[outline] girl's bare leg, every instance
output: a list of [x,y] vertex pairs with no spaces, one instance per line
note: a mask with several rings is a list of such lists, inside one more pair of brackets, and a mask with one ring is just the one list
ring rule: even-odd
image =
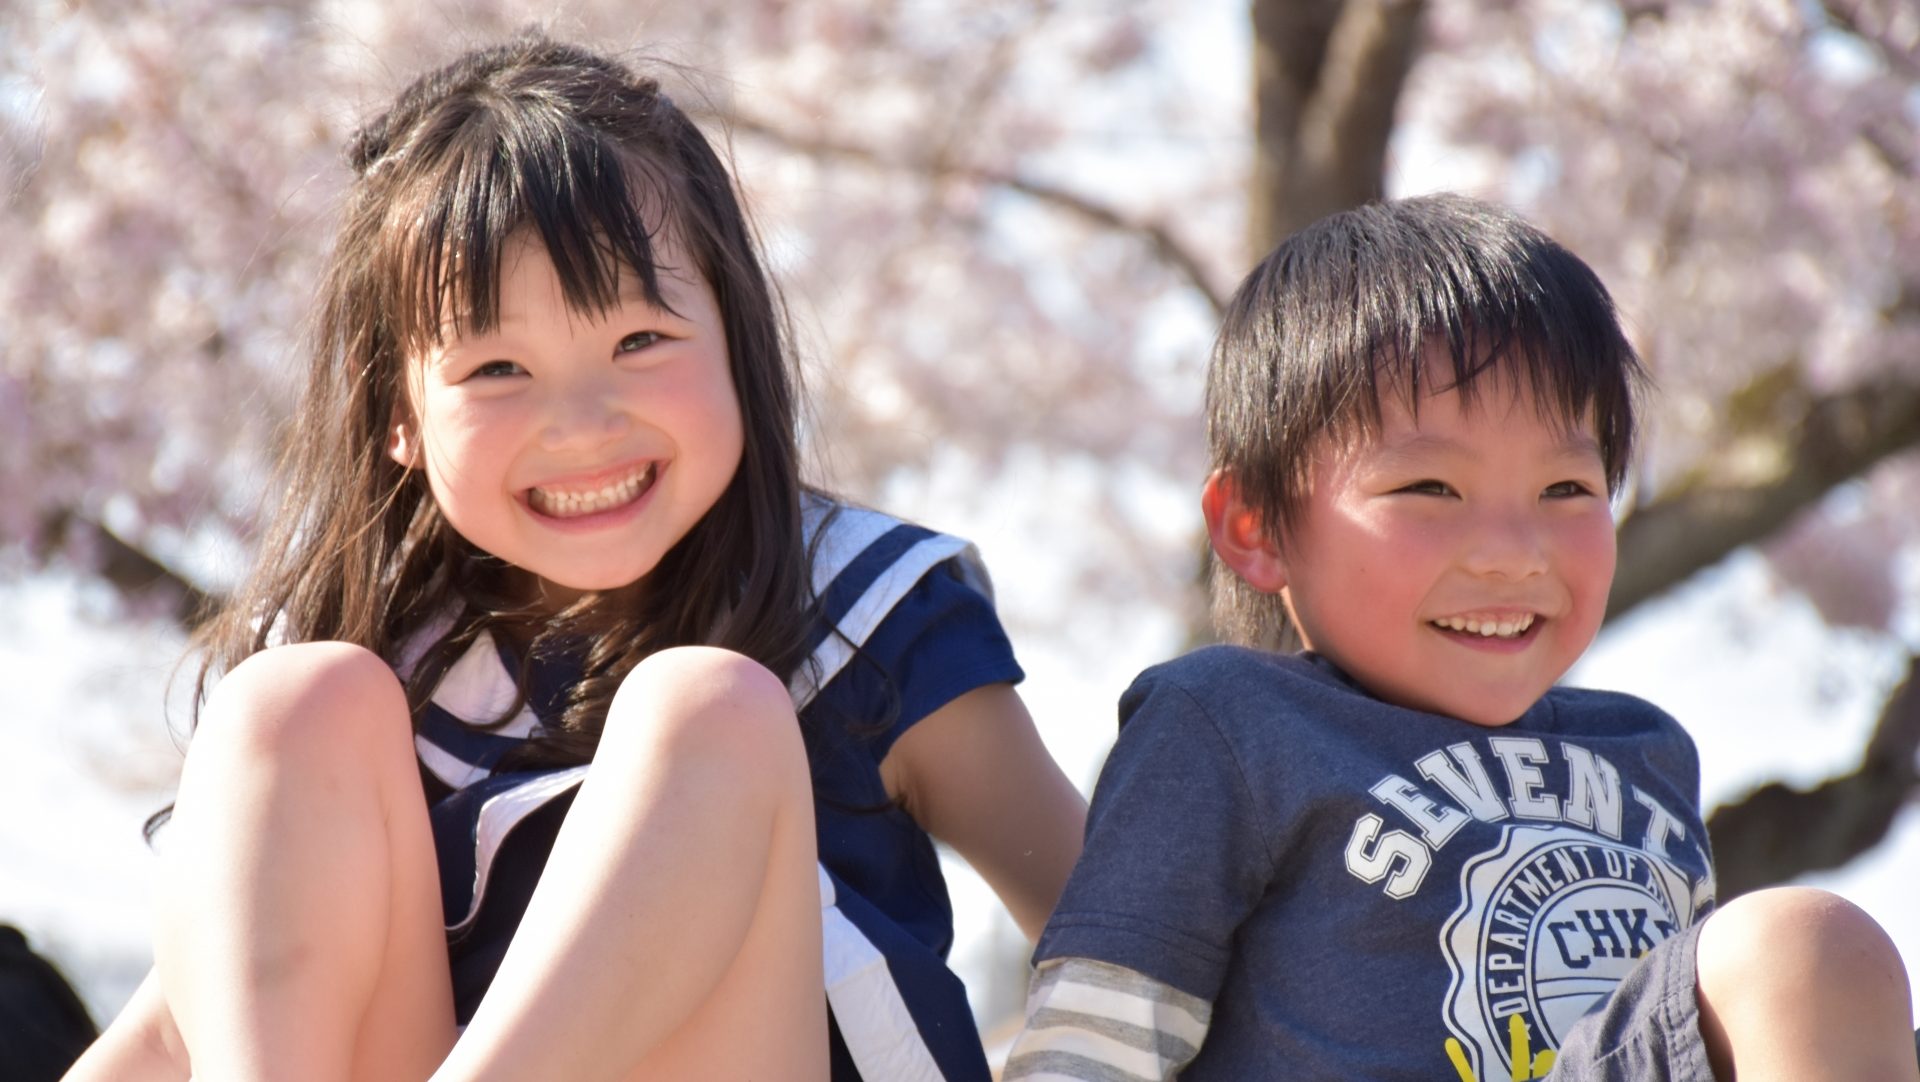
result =
[[827,1060],[818,891],[810,778],[788,693],[776,677],[740,655],[709,648],[682,648],[653,655],[634,670],[616,697],[591,771],[574,801],[523,921],[488,994],[436,1079],[826,1079]]
[[256,1079],[376,1082],[426,1079],[454,1041],[454,1029],[436,863],[403,694],[389,667],[370,652],[336,642],[277,647],[250,657],[222,680],[207,704],[186,762],[173,820],[163,831],[155,973],[197,1078],[233,1082]]
[[1895,946],[1870,916],[1837,896],[1807,888],[1778,888],[1738,897],[1712,916],[1701,930],[1697,953],[1701,1028],[1720,1082],[1750,1082],[1873,1079],[1882,1082],[1916,1082],[1920,1077],[1916,1062],[1908,980]]
[[161,993],[156,975],[151,970],[122,1010],[63,1077],[63,1082],[187,1082],[190,1075],[186,1054]]

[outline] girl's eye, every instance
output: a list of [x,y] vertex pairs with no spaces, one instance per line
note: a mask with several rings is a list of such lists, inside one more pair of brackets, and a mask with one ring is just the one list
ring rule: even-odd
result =
[[1591,495],[1593,491],[1585,482],[1569,480],[1556,483],[1547,487],[1543,492],[1544,497],[1551,499],[1568,499]]
[[617,353],[627,353],[642,350],[662,340],[664,336],[656,332],[648,331],[643,331],[630,334],[622,338],[617,347]]
[[1453,488],[1445,482],[1431,479],[1424,479],[1404,486],[1395,491],[1403,493],[1437,496],[1451,496],[1456,494]]
[[493,360],[478,366],[472,371],[471,376],[481,378],[496,378],[512,376],[520,374],[524,371],[516,362],[505,360]]

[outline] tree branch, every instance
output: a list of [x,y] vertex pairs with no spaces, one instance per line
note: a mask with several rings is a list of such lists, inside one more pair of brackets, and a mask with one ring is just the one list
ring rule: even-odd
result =
[[1863,18],[1858,3],[1839,0],[1822,0],[1818,7],[1834,27],[1852,36],[1873,50],[1892,71],[1911,81],[1920,81],[1920,50],[1913,44],[1902,45],[1889,40],[1884,33],[1884,27],[1869,26]]
[[1107,230],[1140,237],[1206,299],[1216,315],[1223,313],[1227,296],[1211,282],[1201,260],[1163,224],[1138,220],[1114,207],[1065,188],[1009,173],[945,161],[917,161],[887,157],[870,147],[814,136],[803,136],[754,118],[735,115],[726,118],[730,129],[768,140],[792,151],[820,159],[853,162],[879,170],[920,175],[936,181],[956,180],[1014,191]]
[[1911,656],[1907,676],[1887,701],[1857,770],[1804,791],[1777,782],[1765,784],[1738,802],[1716,809],[1707,822],[1714,853],[1719,901],[1724,902],[1736,895],[1813,872],[1839,867],[1882,841],[1895,818],[1920,789],[1920,666],[1920,655]]
[[1609,621],[1662,593],[1739,548],[1768,536],[1839,484],[1861,474],[1884,459],[1920,444],[1920,383],[1911,377],[1879,381],[1812,401],[1791,444],[1782,453],[1789,466],[1781,476],[1757,484],[1690,487],[1637,508],[1619,527],[1619,566],[1609,604]]
[[135,601],[157,601],[164,604],[164,609],[183,628],[189,627],[200,614],[209,610],[214,599],[188,580],[99,523],[71,509],[55,512],[45,520],[44,533],[53,549],[77,550],[91,554],[90,568],[123,597]]

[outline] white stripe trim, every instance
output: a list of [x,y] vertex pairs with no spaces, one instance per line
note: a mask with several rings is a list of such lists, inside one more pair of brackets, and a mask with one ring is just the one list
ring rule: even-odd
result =
[[944,1077],[894,982],[884,956],[837,906],[834,886],[824,867],[818,868],[822,903],[823,960],[827,997],[846,1047],[863,1077],[890,1082],[944,1082]]
[[[432,703],[469,725],[488,726],[512,703],[517,694],[512,677],[500,660],[490,633],[482,632],[443,677],[431,696]],[[456,790],[489,776],[492,770],[470,763],[418,733],[414,742],[419,759],[435,776]],[[505,725],[486,729],[489,734],[523,740],[529,738],[538,726],[538,718],[525,704]],[[424,648],[405,661],[408,670],[417,663]],[[430,643],[446,632],[444,626],[430,639],[415,640]]]
[[423,735],[416,734],[414,741],[417,757],[438,779],[453,789],[458,790],[486,777],[490,772],[487,768],[468,763],[435,744]]
[[937,534],[916,544],[879,575],[837,624],[839,634],[829,634],[806,662],[800,665],[788,686],[796,711],[803,708],[851,660],[855,648],[864,643],[902,597],[933,567],[949,558],[972,552],[971,543],[953,536]]
[[830,532],[815,546],[812,582],[815,594],[823,593],[834,579],[867,547],[903,522],[879,512],[842,505],[814,497],[803,503],[803,534],[811,541],[837,507],[839,513],[831,519]]
[[495,857],[511,830],[527,816],[552,799],[577,786],[585,777],[589,766],[581,765],[549,773],[537,775],[525,783],[489,798],[480,808],[475,829],[475,879],[467,913],[455,924],[448,927],[449,932],[462,930],[477,916]]
[[[431,697],[435,704],[470,725],[489,726],[513,704],[517,694],[514,680],[501,660],[490,632],[482,632],[463,655],[445,673]],[[497,735],[519,738],[530,736],[539,722],[525,704],[505,725],[488,730]]]

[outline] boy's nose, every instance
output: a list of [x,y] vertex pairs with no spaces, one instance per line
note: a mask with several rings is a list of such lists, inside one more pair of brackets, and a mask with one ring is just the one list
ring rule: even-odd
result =
[[1524,513],[1488,517],[1479,522],[1469,538],[1464,560],[1467,570],[1477,575],[1521,579],[1546,572],[1548,565],[1545,529]]

